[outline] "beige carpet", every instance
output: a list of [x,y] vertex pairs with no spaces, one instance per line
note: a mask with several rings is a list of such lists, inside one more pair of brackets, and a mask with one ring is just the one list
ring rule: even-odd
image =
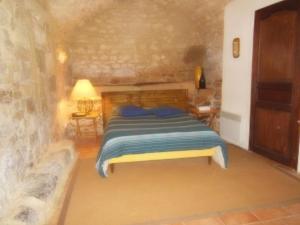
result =
[[179,218],[184,218],[219,211],[272,204],[293,199],[300,197],[300,182],[271,166],[270,162],[256,155],[231,146],[229,150],[229,166],[228,170],[223,170],[215,164],[208,166],[206,159],[187,159],[124,164],[115,166],[115,172],[108,178],[104,179],[97,174],[94,159],[84,159],[80,161],[79,169],[64,225],[119,225],[138,224]]

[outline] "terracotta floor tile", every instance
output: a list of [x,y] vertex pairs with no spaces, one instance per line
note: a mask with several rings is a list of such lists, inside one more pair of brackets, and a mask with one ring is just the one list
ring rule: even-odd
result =
[[226,213],[221,216],[221,218],[225,225],[238,225],[245,224],[257,221],[259,220],[251,213],[249,212],[238,212],[236,213]]
[[162,224],[165,225],[184,225],[184,223],[173,223],[171,224]]
[[283,220],[281,219],[277,220],[263,221],[255,223],[251,223],[251,225],[285,225]]
[[291,214],[300,214],[300,203],[296,203],[296,204],[289,205],[283,208],[285,209],[285,210]]
[[256,209],[252,211],[251,212],[260,220],[268,220],[272,219],[281,218],[290,215],[290,213],[289,213],[282,208],[276,207],[278,208],[266,208]]
[[284,219],[283,220],[283,225],[300,225],[300,215],[296,215],[298,216],[294,216],[288,217]]
[[223,225],[223,223],[220,218],[215,217],[211,218],[213,217],[209,218],[205,218],[184,222],[185,225]]

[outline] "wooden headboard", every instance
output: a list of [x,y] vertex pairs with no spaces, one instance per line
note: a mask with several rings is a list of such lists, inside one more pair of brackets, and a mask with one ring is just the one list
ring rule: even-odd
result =
[[111,116],[115,114],[120,106],[129,105],[134,105],[139,106],[145,108],[150,108],[160,106],[171,106],[186,110],[188,109],[188,91],[185,89],[180,89],[176,90],[152,90],[136,91],[114,92],[102,92],[102,102],[103,122],[105,127]]

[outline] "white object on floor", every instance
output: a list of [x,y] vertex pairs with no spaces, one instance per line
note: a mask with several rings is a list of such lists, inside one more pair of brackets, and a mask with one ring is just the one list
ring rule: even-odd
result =
[[212,157],[213,161],[217,163],[221,168],[226,169],[225,160],[222,152],[222,148],[219,146],[217,146],[217,148],[216,152]]
[[241,116],[238,114],[230,112],[223,111],[221,112],[220,123],[220,129],[221,137],[228,142],[232,143],[236,145],[241,146],[241,139],[240,135],[241,125]]
[[201,112],[207,112],[211,110],[211,106],[198,106],[198,110]]

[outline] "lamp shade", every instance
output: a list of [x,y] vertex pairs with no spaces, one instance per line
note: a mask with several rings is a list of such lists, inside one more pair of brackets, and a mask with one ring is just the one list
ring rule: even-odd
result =
[[76,100],[74,101],[89,99],[96,98],[97,96],[96,90],[95,89],[89,80],[85,79],[81,79],[77,81],[72,91],[71,96],[71,100]]

